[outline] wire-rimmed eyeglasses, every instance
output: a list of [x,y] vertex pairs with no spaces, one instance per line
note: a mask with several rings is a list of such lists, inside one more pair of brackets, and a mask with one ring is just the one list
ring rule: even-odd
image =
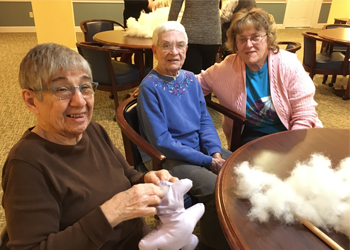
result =
[[260,43],[265,36],[267,36],[267,34],[263,35],[255,35],[249,38],[240,38],[236,40],[238,44],[242,45],[247,43],[248,40],[250,40],[252,44],[256,45]]
[[61,100],[71,99],[75,93],[76,89],[79,89],[84,98],[87,98],[92,97],[97,88],[98,84],[97,82],[87,82],[80,85],[81,86],[65,85],[61,85],[53,86],[49,88],[43,88],[39,91],[53,91],[54,95]]
[[175,46],[175,49],[179,52],[183,52],[185,51],[187,47],[186,43],[182,42],[174,44],[170,43],[165,43],[158,45],[162,50],[167,52],[172,51]]

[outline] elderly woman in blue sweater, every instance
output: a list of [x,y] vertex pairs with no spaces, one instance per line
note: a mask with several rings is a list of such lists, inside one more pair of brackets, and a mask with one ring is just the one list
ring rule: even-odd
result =
[[206,211],[200,222],[201,238],[201,246],[207,245],[212,248],[201,248],[205,249],[229,249],[218,222],[215,206],[215,186],[217,175],[230,152],[222,148],[219,137],[208,112],[201,87],[193,73],[181,69],[186,57],[187,43],[187,36],[184,28],[178,21],[168,21],[159,25],[153,32],[153,53],[158,62],[157,66],[146,76],[139,87],[138,102],[137,108],[141,135],[167,157],[164,168],[169,170],[171,174],[181,179],[188,178],[194,182],[190,193],[206,205]]

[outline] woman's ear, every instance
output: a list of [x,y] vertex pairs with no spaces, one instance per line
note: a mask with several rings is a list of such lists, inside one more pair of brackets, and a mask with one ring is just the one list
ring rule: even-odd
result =
[[152,45],[152,51],[154,56],[158,61],[157,47],[158,46]]
[[23,89],[22,92],[22,97],[24,101],[24,102],[27,107],[32,113],[37,114],[39,113],[35,103],[35,98],[36,100],[35,93],[32,91],[27,89]]

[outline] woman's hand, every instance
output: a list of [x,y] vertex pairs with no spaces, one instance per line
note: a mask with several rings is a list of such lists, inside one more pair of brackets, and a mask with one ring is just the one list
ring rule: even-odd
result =
[[223,159],[220,153],[215,153],[212,155],[213,159],[212,157],[212,162],[210,166],[210,169],[213,173],[218,174],[220,171],[222,167],[225,162],[225,159]]
[[139,88],[136,88],[132,94],[133,97],[136,98],[138,97],[139,92]]
[[177,177],[173,177],[167,170],[163,169],[162,170],[156,171],[151,171],[146,173],[144,177],[144,182],[147,183],[152,183],[156,185],[158,185],[160,181],[161,180],[165,180],[170,182],[174,182],[178,181],[178,179]]
[[101,205],[101,209],[106,217],[111,226],[114,227],[120,223],[124,221],[140,217],[156,215],[156,206],[160,204],[161,199],[164,195],[163,191],[158,187],[153,184],[149,183],[147,184],[141,184],[135,185],[129,189],[123,192],[121,192],[113,196],[112,198]]

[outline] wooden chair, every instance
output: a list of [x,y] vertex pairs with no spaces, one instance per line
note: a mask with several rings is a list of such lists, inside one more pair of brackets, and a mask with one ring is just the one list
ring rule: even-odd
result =
[[[93,38],[93,36],[97,33],[110,30],[114,30],[115,26],[117,26],[123,29],[125,29],[124,25],[119,22],[113,20],[105,19],[91,19],[89,20],[85,20],[80,23],[80,27],[84,35],[84,41],[87,42],[96,42]],[[120,47],[108,45],[103,45],[103,47],[107,48],[111,51],[111,55],[116,61],[118,57],[122,57],[124,53],[124,58],[128,58],[125,60],[126,59],[121,59],[122,61],[130,63],[131,61],[131,51],[123,50]],[[125,55],[126,52],[129,55]]]
[[122,132],[122,136],[123,140],[126,159],[129,165],[133,166],[139,171],[143,172],[147,171],[147,167],[143,164],[141,156],[138,149],[139,148],[152,158],[152,170],[158,170],[162,169],[162,166],[166,159],[166,157],[155,148],[140,135],[139,128],[138,118],[137,113],[137,99],[132,96],[131,97],[122,102],[117,109],[117,122]]
[[207,107],[209,107],[220,113],[225,116],[233,120],[233,125],[231,135],[232,133],[230,144],[228,145],[228,149],[233,152],[241,146],[241,134],[243,130],[243,128],[246,122],[246,118],[242,116],[239,115],[228,108],[210,99],[211,100],[207,99],[206,100]]
[[96,42],[96,41],[92,39],[95,34],[103,31],[114,30],[114,26],[118,26],[122,28],[123,29],[125,29],[124,25],[119,22],[113,20],[105,19],[91,19],[89,20],[81,21],[80,26],[81,29],[84,34],[84,38],[85,42]]
[[111,53],[109,49],[102,47],[102,44],[95,43],[91,43],[81,42],[83,43],[76,43],[79,53],[87,60],[91,67],[93,76],[93,80],[99,83],[98,88],[99,90],[106,91],[110,92],[114,97],[115,111],[116,112],[119,105],[118,98],[118,91],[126,90],[131,89],[138,86],[141,82],[144,76],[140,71],[138,66],[133,64],[116,61],[111,59]]
[[[117,109],[117,120],[118,124],[121,129],[124,146],[125,153],[127,162],[137,170],[140,172],[145,172],[149,171],[142,161],[142,158],[138,148],[139,148],[152,158],[152,170],[156,171],[162,169],[162,166],[166,159],[166,157],[144,139],[139,133],[139,128],[137,112],[136,105],[137,107],[137,99],[133,97],[130,97],[123,102]],[[184,207],[187,208],[198,202],[195,197],[192,197],[188,192],[184,197]]]
[[[135,166],[135,168],[142,171],[146,168],[142,162],[141,157],[137,148],[139,148],[152,158],[153,170],[157,170],[161,169],[166,157],[140,136],[137,112],[136,108],[137,104],[137,99],[133,97],[130,97],[120,104],[117,110],[117,121],[120,128],[121,128],[126,159],[130,165]],[[232,151],[235,151],[240,145],[241,132],[246,120],[245,118],[238,115],[227,108],[209,99],[207,106],[211,108],[234,120],[231,143],[228,148]]]
[[299,42],[285,41],[280,41],[279,40],[278,45],[281,45],[281,49],[283,49],[292,53],[297,53],[295,52],[301,49],[301,44]]
[[324,39],[320,37],[315,33],[309,32],[303,32],[302,34],[304,37],[304,51],[303,64],[304,68],[309,74],[312,80],[315,74],[320,74],[324,75],[323,82],[324,84],[326,80],[326,75],[332,75],[333,77],[337,75],[341,75],[345,76],[349,74],[349,50],[344,54],[340,52],[329,52],[329,51],[318,53],[316,51],[316,41],[325,42],[333,45],[335,43],[329,40]]
[[[340,52],[344,54],[345,55],[347,48],[347,46],[334,44],[323,42],[321,48],[321,52],[324,51],[328,52],[329,53],[336,52]],[[350,25],[346,24],[326,24],[328,25],[324,25],[322,29],[326,29],[343,28],[350,28]],[[328,84],[330,87],[334,87],[333,86],[336,81],[336,75],[333,75],[332,78],[331,82]],[[323,84],[325,84],[328,78],[328,75],[325,75],[324,78]]]

